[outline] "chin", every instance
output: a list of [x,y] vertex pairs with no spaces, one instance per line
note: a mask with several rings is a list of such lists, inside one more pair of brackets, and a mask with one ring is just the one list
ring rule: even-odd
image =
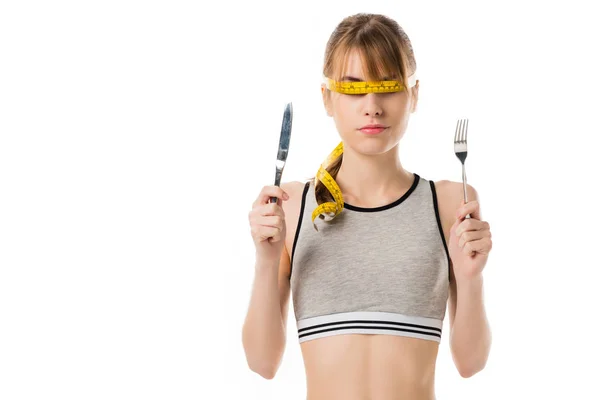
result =
[[377,137],[364,137],[364,136],[359,139],[351,141],[349,144],[353,150],[359,153],[367,155],[371,155],[382,154],[387,152],[398,144],[396,141],[392,141],[389,137],[385,138]]

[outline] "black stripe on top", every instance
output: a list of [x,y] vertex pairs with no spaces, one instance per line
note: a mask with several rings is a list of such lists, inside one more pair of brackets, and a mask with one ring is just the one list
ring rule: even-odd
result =
[[301,207],[299,213],[298,221],[297,225],[293,244],[291,257],[290,264],[290,272],[289,279],[291,279],[292,273],[293,263],[293,259],[300,231],[302,224],[303,217],[306,201],[306,197],[310,184],[310,180],[305,184],[302,196]]
[[437,223],[441,238],[443,243],[447,258],[448,268],[448,279],[450,280],[451,273],[450,269],[451,261],[447,245],[444,234],[440,216],[438,204],[437,195],[434,182],[431,180],[429,180],[432,193],[434,208]]
[[[441,337],[441,329],[439,328],[422,325],[398,322],[394,321],[354,320],[347,320],[321,324],[309,327],[302,328],[298,330],[299,338],[316,334],[332,331],[347,329],[367,329],[376,330],[381,329],[417,333],[434,336]],[[334,326],[337,325],[344,325],[320,330],[303,333],[302,332],[328,326]],[[395,326],[380,326],[358,325],[345,325],[348,324],[374,324],[397,325]],[[399,326],[416,328],[425,330],[426,331],[412,329],[400,328]]]
[[420,177],[417,173],[413,173],[413,181],[410,188],[399,198],[393,202],[389,204],[377,207],[370,207],[372,208],[355,206],[348,203],[344,202],[344,208],[350,210],[360,212],[377,212],[387,210],[397,206],[409,197],[414,191],[417,187],[420,179]]

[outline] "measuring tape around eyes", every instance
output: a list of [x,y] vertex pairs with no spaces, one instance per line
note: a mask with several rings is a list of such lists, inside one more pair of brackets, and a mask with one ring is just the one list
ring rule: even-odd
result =
[[[336,81],[336,80],[324,77],[323,82],[328,89],[343,94],[356,94],[379,93],[392,93],[401,91],[406,88],[403,83],[397,80],[374,81],[370,82],[361,81],[357,82]],[[412,74],[408,79],[408,88],[413,87],[416,83],[416,74]]]
[[389,93],[398,92],[404,89],[404,86],[398,81],[361,82],[340,82],[325,77],[324,82],[327,88],[333,91],[344,94],[356,94],[379,93]]
[[314,222],[317,217],[322,214],[324,215],[326,220],[331,220],[342,211],[344,204],[341,190],[334,179],[326,169],[333,161],[340,157],[343,152],[343,142],[340,142],[336,148],[332,151],[321,165],[316,175],[315,184],[316,185],[317,181],[321,181],[332,195],[335,201],[336,202],[326,202],[319,205],[312,213],[312,220],[314,228],[318,231],[316,224]]

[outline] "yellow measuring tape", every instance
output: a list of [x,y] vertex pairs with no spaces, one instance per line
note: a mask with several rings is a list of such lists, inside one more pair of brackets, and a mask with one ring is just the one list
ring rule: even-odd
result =
[[404,89],[404,86],[398,81],[356,82],[340,82],[329,78],[325,78],[324,82],[327,88],[333,91],[344,94],[355,94],[378,93],[389,93],[398,92]]
[[[379,93],[389,93],[398,92],[403,90],[407,87],[403,83],[398,80],[370,81],[371,82],[359,81],[355,82],[339,81],[326,77],[323,77],[323,82],[328,89],[343,94],[356,94]],[[407,78],[409,88],[414,86],[416,83],[416,74],[413,74]]]
[[317,217],[322,213],[326,218],[326,220],[331,220],[342,211],[344,203],[341,190],[334,179],[326,169],[325,169],[343,153],[343,142],[340,142],[337,147],[333,150],[321,165],[316,175],[315,184],[316,187],[317,181],[321,181],[332,195],[335,201],[336,202],[326,202],[321,204],[313,211],[312,216],[313,225],[316,230],[318,230],[314,222]]

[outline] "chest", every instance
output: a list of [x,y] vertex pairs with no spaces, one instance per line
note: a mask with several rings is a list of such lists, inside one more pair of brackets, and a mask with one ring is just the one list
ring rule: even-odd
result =
[[356,304],[356,308],[367,309],[371,306],[376,309],[386,302],[393,304],[424,304],[430,302],[432,293],[441,293],[448,284],[448,265],[442,237],[435,217],[420,217],[418,221],[401,219],[394,223],[369,224],[362,221],[343,219],[341,214],[333,223],[320,228],[319,232],[303,237],[302,245],[297,248],[294,256],[291,282],[296,298],[304,298],[303,303],[336,304]]

